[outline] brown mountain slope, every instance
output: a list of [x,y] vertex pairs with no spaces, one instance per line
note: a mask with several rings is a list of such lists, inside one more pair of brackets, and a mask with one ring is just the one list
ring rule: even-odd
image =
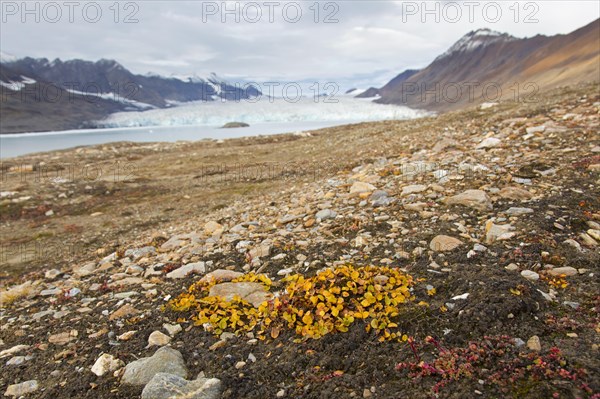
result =
[[378,91],[382,98],[376,102],[407,105],[412,107],[438,111],[458,109],[467,105],[487,101],[509,100],[532,101],[537,93],[558,86],[600,81],[600,20],[596,20],[588,25],[569,34],[549,37],[539,35],[531,38],[519,39],[487,30],[487,29],[471,32],[462,38],[445,53],[437,58],[427,67],[401,82],[392,80]]

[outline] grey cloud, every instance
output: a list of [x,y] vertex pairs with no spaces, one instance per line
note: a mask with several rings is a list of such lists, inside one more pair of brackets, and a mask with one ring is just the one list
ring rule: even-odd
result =
[[[305,13],[298,23],[288,23],[277,12],[274,23],[269,23],[265,13],[258,23],[239,22],[221,23],[219,16],[212,16],[204,23],[202,13],[202,2],[178,1],[136,1],[138,23],[114,23],[109,6],[114,2],[99,2],[104,10],[103,18],[97,23],[89,23],[77,17],[74,23],[62,20],[58,23],[34,22],[21,23],[18,18],[9,18],[1,25],[0,50],[14,55],[69,59],[75,57],[87,59],[113,58],[136,73],[154,72],[165,75],[216,72],[220,75],[249,80],[269,79],[274,80],[337,80],[348,86],[379,85],[406,68],[423,67],[470,30],[485,27],[508,32],[516,36],[532,36],[539,33],[546,34],[567,33],[598,18],[598,6],[593,2],[553,1],[539,2],[538,24],[515,23],[509,14],[497,23],[491,24],[479,17],[473,24],[464,18],[457,23],[433,22],[423,23],[416,17],[404,22],[402,18],[402,1],[320,1],[320,19],[336,8],[323,9],[328,2],[338,7],[335,17],[339,23],[314,23],[312,11],[308,9],[314,2],[301,2]],[[119,19],[123,19],[127,10],[120,10]]]

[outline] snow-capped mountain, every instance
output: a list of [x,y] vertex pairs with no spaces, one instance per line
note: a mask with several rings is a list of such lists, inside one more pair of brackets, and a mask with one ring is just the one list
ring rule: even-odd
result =
[[518,39],[506,33],[502,33],[485,28],[473,31],[466,34],[445,52],[436,58],[435,62],[451,56],[459,54],[465,55],[466,54],[483,48],[495,43],[514,41]]
[[378,103],[405,105],[420,109],[440,111],[456,109],[472,104],[502,100],[531,101],[534,94],[545,89],[582,82],[597,82],[600,76],[600,49],[598,45],[600,34],[600,19],[566,35],[545,36],[539,35],[529,38],[516,38],[508,34],[485,29],[469,32],[425,68],[417,71],[405,71],[379,89],[371,89],[364,95],[379,95]]
[[[206,78],[195,76],[184,79],[176,77],[165,77],[157,75],[138,75],[132,73],[116,61],[104,59],[95,62],[76,59],[65,61],[58,59],[51,61],[45,58],[33,58],[27,57],[21,59],[2,53],[2,60],[0,64],[0,88],[2,92],[3,122],[1,126],[1,133],[22,131],[57,130],[71,128],[87,127],[88,121],[100,119],[111,113],[119,111],[137,111],[155,108],[164,108],[191,101],[239,100],[256,97],[262,94],[255,87],[232,84],[212,74]],[[36,118],[40,118],[40,126],[25,126]],[[57,116],[64,114],[66,119],[63,124]],[[22,119],[18,121],[10,119],[14,116]],[[43,94],[54,93],[52,98]],[[57,125],[52,125],[51,120],[57,121]]]

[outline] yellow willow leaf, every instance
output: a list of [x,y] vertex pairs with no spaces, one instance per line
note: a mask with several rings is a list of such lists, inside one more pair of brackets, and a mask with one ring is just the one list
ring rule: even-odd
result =
[[313,318],[310,312],[307,312],[302,318],[302,322],[307,325],[311,325],[313,322]]
[[373,329],[376,329],[378,325],[377,321],[378,320],[375,319],[371,320],[370,324]]
[[339,313],[339,310],[337,308],[333,308],[332,307],[331,312],[334,317],[337,317]]

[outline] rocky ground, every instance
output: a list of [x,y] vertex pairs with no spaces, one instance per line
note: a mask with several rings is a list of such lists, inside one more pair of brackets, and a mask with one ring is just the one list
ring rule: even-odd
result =
[[[1,231],[3,239],[0,346],[0,391],[10,397],[95,398],[341,398],[600,397],[600,297],[599,293],[600,237],[600,97],[597,86],[557,90],[529,104],[500,103],[413,121],[393,121],[346,126],[302,134],[196,143],[150,144],[121,143],[24,157],[3,162]],[[288,277],[306,279],[308,293],[326,272],[348,270],[361,301],[329,300],[329,294],[349,292],[333,283],[316,302],[339,304],[339,311],[301,308]],[[272,312],[258,317],[255,328],[218,327],[224,317],[208,303],[254,315],[268,308],[300,312],[294,326],[278,321]],[[328,331],[317,339],[312,328],[332,314],[331,320],[350,320],[345,332]],[[382,298],[388,328],[371,323]],[[184,307],[189,286],[202,279],[213,281],[191,287],[197,298]],[[404,300],[390,303],[391,291],[405,294]],[[215,310],[210,322],[192,316]],[[392,277],[407,284],[395,287]],[[102,177],[91,172],[103,168]]]

